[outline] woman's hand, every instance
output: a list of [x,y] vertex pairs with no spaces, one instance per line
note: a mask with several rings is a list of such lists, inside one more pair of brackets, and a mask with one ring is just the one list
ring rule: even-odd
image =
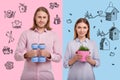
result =
[[92,59],[90,55],[89,54],[86,58],[86,61],[92,65],[95,66],[96,65],[96,61]]
[[72,58],[76,61],[81,60],[82,59],[82,55],[78,54],[77,54]]
[[82,55],[78,54],[75,54],[73,58],[70,59],[68,63],[69,65],[69,66],[74,64],[74,63],[82,58]]

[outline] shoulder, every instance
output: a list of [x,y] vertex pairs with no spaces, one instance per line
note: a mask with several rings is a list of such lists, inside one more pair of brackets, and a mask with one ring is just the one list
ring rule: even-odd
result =
[[47,31],[48,34],[52,35],[56,35],[56,32],[52,31]]
[[76,41],[74,40],[70,40],[68,43],[69,46],[76,44]]
[[29,29],[24,31],[23,30],[22,34],[27,34],[25,35],[29,34],[32,34],[36,32],[34,31]]
[[88,42],[92,43],[96,43],[94,42],[96,41],[88,39]]
[[56,32],[52,31],[47,31],[47,35],[51,37],[52,38],[58,38],[58,36]]
[[21,34],[21,36],[25,36],[33,34],[34,31],[32,30],[24,30]]
[[88,38],[88,43],[91,45],[96,46],[96,42],[93,40],[89,40]]
[[25,30],[21,33],[23,34],[27,34],[28,33],[35,32],[32,30]]

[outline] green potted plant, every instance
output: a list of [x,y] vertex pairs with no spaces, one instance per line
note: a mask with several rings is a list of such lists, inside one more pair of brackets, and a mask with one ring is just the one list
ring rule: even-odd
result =
[[80,46],[79,51],[89,51],[89,48],[85,46],[81,45],[83,46]]
[[78,54],[82,55],[82,59],[79,61],[84,62],[86,62],[86,56],[90,55],[89,54],[89,48],[85,46],[82,45],[82,47],[81,45],[77,52],[77,54]]

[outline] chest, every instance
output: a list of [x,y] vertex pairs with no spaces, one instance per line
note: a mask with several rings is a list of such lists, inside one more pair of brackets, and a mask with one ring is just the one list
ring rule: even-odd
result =
[[46,45],[46,49],[48,47],[52,47],[52,46],[54,43],[54,38],[50,35],[46,33],[41,34],[36,33],[28,35],[26,41],[27,39],[26,44],[27,42],[27,48],[31,49],[31,45],[35,43],[39,44],[44,43]]

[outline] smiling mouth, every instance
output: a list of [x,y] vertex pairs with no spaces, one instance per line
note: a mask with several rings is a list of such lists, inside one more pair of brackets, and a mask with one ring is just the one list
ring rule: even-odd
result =
[[78,33],[81,34],[85,34],[83,33]]

